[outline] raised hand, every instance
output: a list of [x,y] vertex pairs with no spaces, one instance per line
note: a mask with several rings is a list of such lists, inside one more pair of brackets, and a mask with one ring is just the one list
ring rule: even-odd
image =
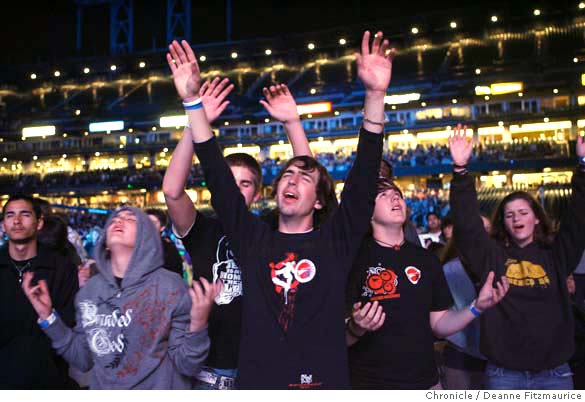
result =
[[467,130],[467,126],[461,126],[461,124],[458,124],[455,130],[453,135],[449,139],[449,147],[451,155],[454,165],[462,166],[467,165],[470,159],[473,148],[472,140],[467,138],[466,134]]
[[283,123],[291,122],[295,120],[300,121],[300,117],[297,110],[297,105],[294,98],[285,84],[279,84],[268,87],[270,88],[263,87],[263,93],[266,99],[258,101],[267,111],[271,116],[273,118]]
[[169,46],[169,52],[165,55],[173,76],[173,80],[179,96],[186,102],[193,101],[199,97],[200,85],[200,70],[195,55],[188,42],[184,40],[179,44],[175,39]]
[[585,157],[585,137],[581,135],[578,135],[576,145],[576,150],[577,156],[581,158]]
[[363,36],[361,47],[361,54],[356,54],[358,72],[358,76],[365,87],[366,91],[379,92],[385,93],[391,81],[392,69],[392,64],[395,53],[395,48],[389,49],[389,43],[387,39],[383,39],[383,33],[379,32],[375,35],[370,50],[370,32],[366,31]]
[[46,281],[41,280],[34,286],[30,283],[35,275],[31,272],[24,272],[23,278],[22,289],[32,305],[41,320],[45,320],[52,312],[52,302]]
[[376,300],[372,303],[368,302],[362,307],[360,302],[355,303],[353,306],[352,316],[350,326],[353,322],[351,329],[355,334],[360,336],[369,331],[374,331],[380,328],[383,324],[386,316],[381,305]]
[[211,81],[207,80],[201,87],[199,93],[209,123],[211,123],[219,117],[230,103],[226,98],[233,89],[235,85],[229,84],[229,78],[224,78],[221,82],[218,76]]
[[222,287],[222,282],[218,280],[215,284],[209,283],[205,278],[201,277],[200,281],[194,280],[192,281],[192,285],[189,291],[192,303],[190,314],[190,332],[196,332],[202,330],[207,325],[208,317],[215,299],[221,291]]
[[476,308],[482,312],[490,308],[499,303],[508,292],[510,285],[507,277],[503,276],[501,277],[501,281],[496,283],[496,289],[492,285],[495,273],[490,271],[485,282],[480,291],[475,304]]

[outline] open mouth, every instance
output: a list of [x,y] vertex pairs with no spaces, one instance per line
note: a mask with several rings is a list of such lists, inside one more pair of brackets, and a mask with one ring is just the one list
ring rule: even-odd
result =
[[288,200],[297,200],[298,198],[299,197],[295,194],[291,192],[285,192],[284,194],[284,198]]
[[514,225],[513,227],[514,231],[520,231],[524,229],[525,225]]

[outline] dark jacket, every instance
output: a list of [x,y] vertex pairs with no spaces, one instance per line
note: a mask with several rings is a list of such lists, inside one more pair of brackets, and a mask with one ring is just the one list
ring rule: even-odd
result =
[[[19,276],[10,259],[7,245],[0,249],[0,362],[0,389],[65,389],[71,387],[72,383],[67,374],[67,364],[52,349],[49,340],[42,331],[37,322],[38,316],[22,290],[18,280]],[[41,247],[38,251],[37,257],[32,261],[30,269],[25,270],[35,272],[34,280],[43,279],[47,281],[54,307],[62,319],[70,325],[74,325],[74,312],[73,301],[79,287],[76,267],[64,256]]]

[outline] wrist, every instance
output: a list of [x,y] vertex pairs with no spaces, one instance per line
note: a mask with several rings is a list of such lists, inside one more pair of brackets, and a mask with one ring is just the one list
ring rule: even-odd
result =
[[190,324],[189,328],[189,332],[198,332],[206,328],[207,324],[207,320],[193,319],[192,318]]
[[281,122],[285,127],[297,125],[301,123],[301,119],[300,116],[296,115],[298,116],[289,119],[283,120]]
[[366,88],[365,95],[367,98],[372,99],[384,99],[384,98],[386,95],[386,90],[371,90]]
[[484,310],[477,306],[477,299],[473,301],[469,307],[470,312],[476,317],[478,317],[482,314]]
[[57,312],[56,312],[53,308],[49,314],[39,314],[39,318],[37,322],[42,329],[46,328],[53,324],[56,320],[58,316]]
[[356,324],[353,318],[350,318],[346,324],[346,328],[348,333],[355,338],[359,338],[363,336],[367,331]]

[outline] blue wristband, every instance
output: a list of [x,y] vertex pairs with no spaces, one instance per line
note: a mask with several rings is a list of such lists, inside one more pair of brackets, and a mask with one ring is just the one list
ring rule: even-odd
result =
[[585,164],[585,156],[583,157],[579,157],[579,164]]
[[48,327],[55,322],[58,316],[57,312],[53,309],[53,310],[49,316],[44,320],[38,322],[39,325],[41,329],[44,329]]
[[199,98],[195,100],[190,102],[183,102],[184,109],[187,110],[196,110],[202,108],[203,106],[201,98]]
[[469,309],[472,314],[476,317],[480,317],[482,313],[482,312],[478,310],[475,306],[475,301],[470,305]]

